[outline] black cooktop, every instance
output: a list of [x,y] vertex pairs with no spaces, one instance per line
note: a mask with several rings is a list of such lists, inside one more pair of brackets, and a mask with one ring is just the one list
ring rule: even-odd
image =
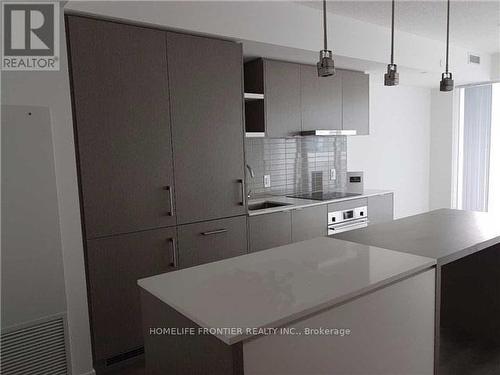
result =
[[317,200],[322,201],[338,199],[343,198],[354,196],[363,195],[359,193],[337,192],[325,192],[319,191],[321,192],[303,193],[294,195],[290,195],[287,197],[303,199]]

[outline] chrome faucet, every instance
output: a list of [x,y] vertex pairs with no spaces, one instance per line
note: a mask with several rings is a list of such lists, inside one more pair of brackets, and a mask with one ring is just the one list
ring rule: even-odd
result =
[[250,174],[250,177],[253,178],[255,177],[255,174],[253,170],[249,164],[246,164],[246,166]]
[[[246,164],[246,168],[248,169],[250,176],[252,179],[255,178],[255,174],[253,170],[249,164]],[[249,199],[251,198],[251,194],[252,190],[250,189],[248,189],[247,194],[247,198]]]

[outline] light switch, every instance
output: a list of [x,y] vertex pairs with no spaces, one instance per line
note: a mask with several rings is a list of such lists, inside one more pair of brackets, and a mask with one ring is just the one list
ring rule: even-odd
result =
[[263,180],[265,181],[263,181],[264,183],[264,187],[267,188],[271,187],[271,180],[270,175],[264,175]]

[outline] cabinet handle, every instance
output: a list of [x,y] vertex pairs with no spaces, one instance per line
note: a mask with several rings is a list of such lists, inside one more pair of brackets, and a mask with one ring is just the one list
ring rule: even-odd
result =
[[213,235],[227,232],[227,229],[218,229],[216,230],[204,232],[200,233],[204,236]]
[[245,184],[244,179],[239,179],[238,182],[240,183],[241,187],[241,191],[242,199],[240,203],[240,205],[244,206],[245,204]]
[[170,210],[168,213],[169,216],[174,216],[174,211],[173,198],[173,194],[171,186],[167,186],[166,185],[165,190],[167,190],[169,194],[169,202]]
[[177,252],[176,243],[174,238],[170,238],[167,240],[171,243],[172,253],[172,261],[170,264],[170,266],[176,268],[178,267]]

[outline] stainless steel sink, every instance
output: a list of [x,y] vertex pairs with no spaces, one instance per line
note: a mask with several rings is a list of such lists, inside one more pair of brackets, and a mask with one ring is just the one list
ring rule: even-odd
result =
[[277,202],[269,201],[262,201],[264,202],[260,202],[252,203],[248,204],[248,211],[252,211],[271,208],[285,206],[290,205],[290,203]]

